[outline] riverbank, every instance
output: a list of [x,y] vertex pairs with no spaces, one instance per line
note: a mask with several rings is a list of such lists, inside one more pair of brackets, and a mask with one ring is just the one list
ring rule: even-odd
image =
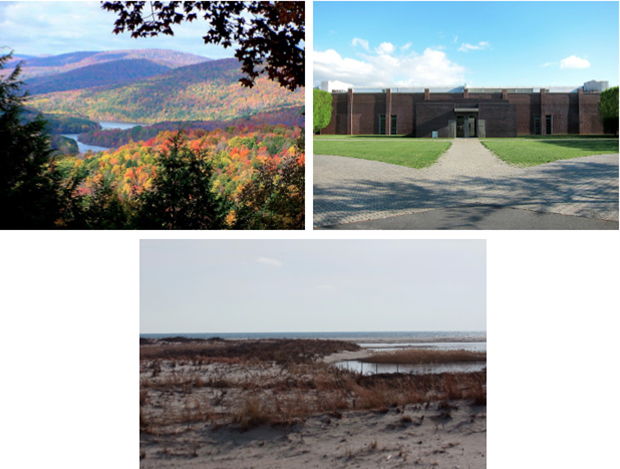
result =
[[415,463],[419,467],[485,467],[486,443],[486,371],[413,375],[401,373],[363,375],[329,365],[341,354],[370,353],[349,342],[290,339],[272,340],[197,340],[178,338],[171,341],[142,339],[140,349],[140,446],[142,467],[258,467],[343,467],[352,464],[364,467],[409,467]]
[[[113,147],[107,147],[87,144],[80,141],[79,138],[80,134],[59,134],[67,138],[73,139],[77,142],[79,153],[82,154],[86,153],[88,151],[96,152],[103,151],[108,151]],[[130,129],[136,126],[146,126],[145,124],[135,123],[109,122],[103,121],[97,122],[103,130],[117,129],[124,130]]]

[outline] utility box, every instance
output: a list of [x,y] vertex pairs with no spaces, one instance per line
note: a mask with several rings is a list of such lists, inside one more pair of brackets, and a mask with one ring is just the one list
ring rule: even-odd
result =
[[438,131],[432,131],[432,137],[433,139],[437,139],[438,137]]

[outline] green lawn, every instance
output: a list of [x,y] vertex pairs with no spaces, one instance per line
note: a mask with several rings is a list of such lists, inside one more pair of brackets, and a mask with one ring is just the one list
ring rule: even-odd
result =
[[578,134],[554,134],[552,135],[522,135],[515,138],[519,139],[534,140],[539,140],[576,139],[609,139],[618,138],[610,134],[587,134],[582,135]]
[[418,169],[430,166],[451,146],[450,140],[415,139],[396,136],[368,135],[357,135],[353,136],[343,135],[315,136],[313,143],[314,147],[313,154],[350,157],[376,161]]
[[510,164],[522,167],[534,166],[559,160],[599,154],[618,153],[619,149],[617,138],[604,139],[599,137],[577,136],[556,136],[540,137],[533,139],[529,136],[531,140],[521,139],[484,139],[480,142],[502,160]]

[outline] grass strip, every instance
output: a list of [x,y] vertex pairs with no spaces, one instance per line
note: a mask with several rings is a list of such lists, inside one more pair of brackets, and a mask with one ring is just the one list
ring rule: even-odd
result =
[[380,136],[361,137],[342,139],[342,135],[339,140],[319,138],[314,140],[314,154],[341,156],[375,161],[418,169],[428,167],[435,163],[438,159],[450,146],[451,142],[447,140],[428,140],[408,139],[395,137],[380,139],[373,138]]
[[522,167],[535,166],[555,161],[593,155],[618,153],[618,139],[575,139],[569,140],[560,138],[554,139],[548,138],[539,140],[499,139],[487,139],[481,140],[482,144],[499,158],[509,164]]

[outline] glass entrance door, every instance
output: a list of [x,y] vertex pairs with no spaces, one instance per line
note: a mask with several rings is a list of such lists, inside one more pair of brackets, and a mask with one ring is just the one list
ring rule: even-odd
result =
[[459,138],[464,138],[465,136],[465,117],[463,116],[457,116],[456,121],[456,137]]
[[469,128],[468,137],[473,138],[473,137],[477,137],[476,128],[476,117],[474,116],[469,116],[468,119]]

